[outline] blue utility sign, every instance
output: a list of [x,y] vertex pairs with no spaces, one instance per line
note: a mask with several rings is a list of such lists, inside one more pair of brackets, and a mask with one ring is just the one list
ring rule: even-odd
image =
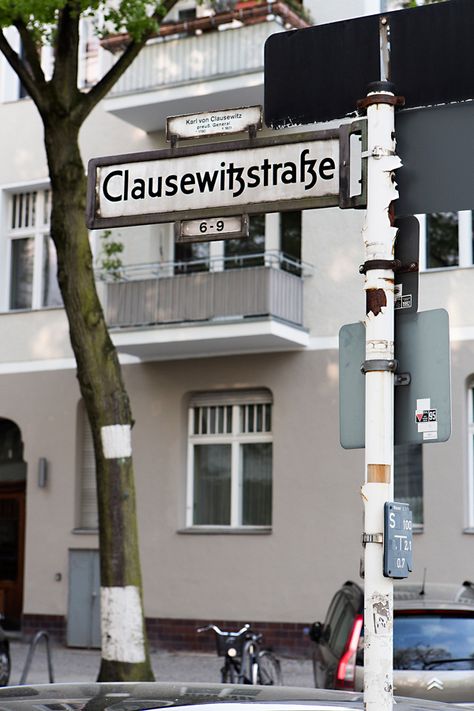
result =
[[392,502],[386,502],[384,513],[384,553],[383,572],[384,576],[396,579],[406,578],[413,569],[412,513],[408,504]]

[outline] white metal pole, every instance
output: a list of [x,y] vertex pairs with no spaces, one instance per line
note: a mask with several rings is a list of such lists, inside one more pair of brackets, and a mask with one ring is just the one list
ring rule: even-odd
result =
[[364,669],[364,702],[367,711],[390,711],[393,703],[393,581],[383,576],[384,503],[393,500],[394,349],[394,279],[393,264],[396,229],[391,226],[390,204],[398,195],[393,179],[393,171],[402,164],[395,154],[394,125],[394,95],[388,82],[379,82],[366,97],[368,129],[368,192],[366,221],[363,232],[365,246],[366,336],[366,360],[363,366],[366,381],[365,462],[365,482],[362,488],[364,508],[364,579],[365,592],[364,615],[365,634]]

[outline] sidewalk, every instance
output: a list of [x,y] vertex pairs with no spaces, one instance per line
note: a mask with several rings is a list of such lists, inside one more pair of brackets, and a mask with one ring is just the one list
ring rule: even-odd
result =
[[[214,654],[202,653],[168,652],[160,650],[150,653],[156,681],[216,682],[220,681],[220,668],[223,661]],[[96,650],[71,649],[54,643],[51,647],[54,677],[55,682],[91,682],[96,680],[100,664],[100,652]],[[312,662],[308,660],[281,658],[283,681],[285,685],[292,686],[313,687]],[[48,683],[48,675],[46,648],[42,641],[37,647],[26,683]],[[28,652],[29,644],[13,639],[10,644],[12,664],[11,685],[19,684]]]

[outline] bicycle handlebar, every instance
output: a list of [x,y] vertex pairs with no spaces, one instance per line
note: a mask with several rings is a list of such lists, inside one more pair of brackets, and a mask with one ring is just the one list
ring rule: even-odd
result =
[[215,634],[223,637],[228,636],[237,637],[249,631],[251,626],[247,623],[240,630],[235,632],[230,631],[223,631],[217,626],[213,624],[208,624],[207,626],[199,628],[198,627],[196,631],[199,633],[213,630]]

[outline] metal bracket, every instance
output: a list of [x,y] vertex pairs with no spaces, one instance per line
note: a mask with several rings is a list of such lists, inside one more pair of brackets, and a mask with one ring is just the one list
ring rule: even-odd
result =
[[418,262],[414,261],[413,262],[401,263],[400,267],[396,270],[398,274],[405,273],[411,273],[418,272],[419,270],[419,266]]
[[361,368],[361,373],[385,371],[383,372],[391,372],[395,373],[397,369],[398,365],[398,361],[394,359],[389,360],[379,359],[374,359],[372,360],[367,360],[362,363]]
[[411,374],[409,373],[396,373],[394,377],[394,385],[397,386],[405,386],[410,385],[411,381]]
[[248,134],[249,140],[252,140],[256,138],[257,134],[257,125],[255,124],[250,124],[248,127]]
[[366,274],[370,270],[390,270],[396,272],[401,268],[402,264],[400,260],[396,259],[390,260],[377,259],[373,260],[369,260],[367,261],[359,267],[359,273]]
[[362,543],[363,547],[365,547],[367,543],[372,543],[383,544],[384,536],[383,538],[383,533],[373,533],[371,534],[367,533],[363,533],[362,536]]
[[[366,155],[368,146],[367,121],[364,119],[360,119],[349,124],[344,124],[339,127],[340,137],[340,172],[339,179],[340,183],[339,206],[342,209],[357,208],[365,208],[367,204],[367,159]],[[362,157],[361,164],[361,175],[360,179],[361,187],[361,194],[350,196],[350,168],[351,162],[350,139],[352,135],[360,136]]]

